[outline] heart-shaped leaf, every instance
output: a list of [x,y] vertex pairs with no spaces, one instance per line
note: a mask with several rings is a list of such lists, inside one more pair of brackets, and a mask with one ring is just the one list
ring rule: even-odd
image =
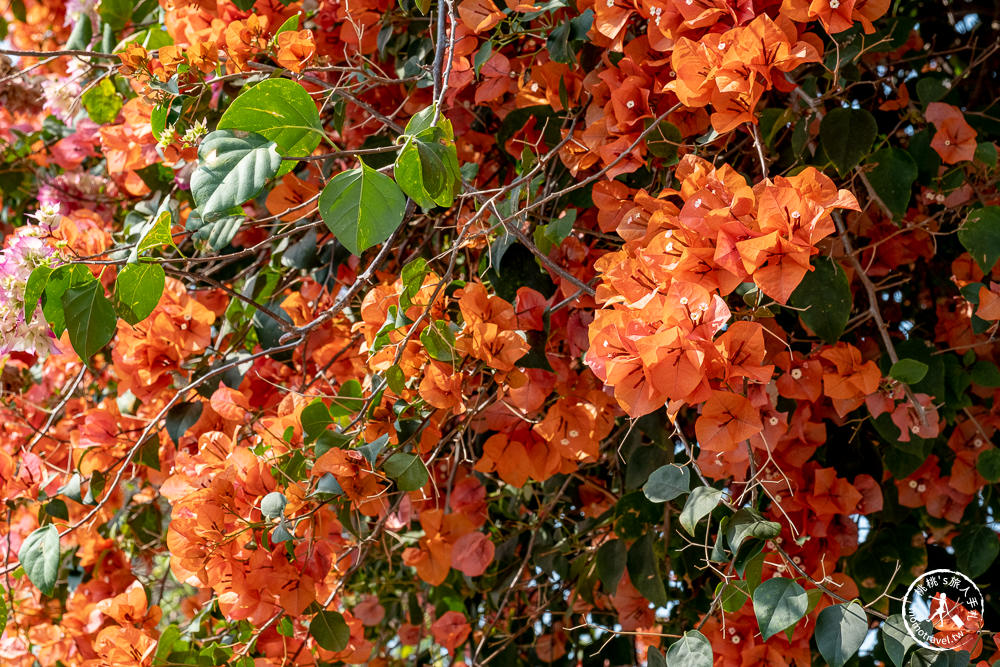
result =
[[371,247],[387,240],[402,222],[406,204],[404,194],[392,179],[363,164],[361,167],[340,173],[326,185],[319,198],[319,209],[324,221],[343,246],[357,256]]
[[120,271],[115,282],[114,297],[115,311],[128,323],[134,325],[148,317],[158,304],[165,286],[165,271],[159,263],[144,263],[142,264],[128,264]]
[[60,559],[59,533],[54,525],[49,524],[34,531],[24,540],[18,554],[18,558],[30,581],[46,595],[52,595],[57,578]]
[[66,326],[73,348],[85,362],[112,339],[116,329],[117,317],[113,304],[104,296],[104,289],[100,282],[94,280],[82,286],[68,288],[62,296],[63,311],[66,319]]
[[319,646],[327,650],[337,652],[343,650],[347,645],[350,639],[350,630],[341,614],[334,611],[321,610],[309,623],[309,633],[316,641]]
[[711,643],[703,634],[696,630],[686,632],[666,650],[666,665],[671,667],[675,665],[679,667],[711,667],[713,663],[713,654]]
[[660,467],[652,472],[642,489],[647,498],[652,502],[664,502],[669,501],[689,491],[690,485],[690,472],[688,468],[670,464]]
[[858,650],[864,641],[868,631],[867,615],[861,605],[857,602],[833,605],[823,610],[817,618],[815,634],[818,650],[832,667],[842,667]]
[[752,596],[754,609],[760,631],[764,641],[797,623],[806,614],[809,604],[808,597],[804,589],[792,579],[780,577],[774,577],[762,583],[755,589]]

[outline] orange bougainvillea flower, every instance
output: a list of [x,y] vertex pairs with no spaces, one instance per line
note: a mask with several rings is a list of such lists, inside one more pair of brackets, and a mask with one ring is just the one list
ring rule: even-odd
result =
[[186,55],[191,66],[199,71],[203,74],[207,74],[213,71],[217,68],[219,60],[218,55],[218,48],[215,42],[204,41],[200,41],[191,45]]
[[697,41],[682,37],[677,40],[671,55],[671,63],[677,76],[663,87],[673,92],[686,107],[700,107],[712,104],[712,126],[720,133],[727,132],[746,122],[757,123],[754,110],[763,94],[772,87],[785,87],[784,75],[804,63],[819,61],[820,54],[815,45],[807,41],[794,41],[797,32],[792,28],[791,37],[766,14],[761,14],[746,26],[739,26],[722,33],[709,33]]
[[957,107],[939,102],[933,102],[928,105],[925,116],[935,127],[937,131],[932,139],[931,146],[941,157],[945,163],[952,164],[973,159],[977,145],[976,140],[977,132],[966,122],[963,114]]
[[1000,320],[1000,283],[990,282],[989,288],[984,286],[980,288],[978,294],[979,304],[975,314],[979,318],[989,321],[995,321]]
[[281,182],[269,192],[265,202],[268,212],[272,215],[280,215],[283,221],[290,222],[298,220],[313,214],[316,209],[316,199],[319,193],[319,188],[313,183],[304,180],[291,173],[283,175]]
[[503,19],[504,15],[492,0],[463,0],[458,6],[459,16],[464,25],[477,34],[490,30]]
[[482,576],[493,560],[495,552],[495,545],[487,536],[479,532],[471,532],[459,538],[455,543],[452,553],[452,567],[470,577]]
[[437,643],[447,649],[450,655],[454,655],[457,647],[465,642],[471,632],[471,627],[463,614],[455,611],[447,611],[431,624],[431,633]]
[[873,361],[864,361],[858,348],[848,343],[839,343],[834,346],[826,348],[820,353],[821,357],[833,363],[836,367],[836,372],[824,372],[824,393],[830,398],[848,398],[863,397],[876,391],[881,374]]
[[832,34],[842,32],[850,28],[853,24],[854,9],[856,0],[784,0],[781,7],[781,13],[793,20],[804,23],[813,20],[819,20],[827,31]]
[[695,426],[699,445],[705,450],[717,452],[725,452],[735,450],[741,441],[745,441],[764,429],[759,410],[744,396],[726,391],[713,391],[711,397],[705,404]]
[[278,34],[276,40],[278,49],[276,59],[279,65],[291,71],[298,73],[311,61],[316,52],[316,46],[311,29],[310,30],[286,31]]
[[246,397],[242,393],[221,383],[211,397],[210,402],[212,409],[224,419],[238,423],[242,423],[250,419],[251,407]]

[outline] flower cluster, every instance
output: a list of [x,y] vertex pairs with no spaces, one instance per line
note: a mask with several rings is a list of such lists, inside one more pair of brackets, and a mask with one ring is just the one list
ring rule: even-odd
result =
[[[0,254],[0,355],[7,355],[15,350],[43,357],[58,350],[55,338],[41,310],[36,303],[26,303],[26,299],[39,299],[41,294],[26,295],[29,277],[34,269],[43,266],[52,266],[56,259],[56,250],[46,237],[48,229],[45,224],[22,227],[14,234],[7,237],[5,245]],[[48,223],[57,214],[48,208],[39,212],[39,222]],[[31,311],[30,317],[26,317],[27,311]]]

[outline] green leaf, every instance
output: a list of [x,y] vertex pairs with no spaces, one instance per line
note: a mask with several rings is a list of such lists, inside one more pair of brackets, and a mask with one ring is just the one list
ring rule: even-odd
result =
[[808,597],[804,589],[792,579],[780,577],[774,577],[760,584],[755,590],[752,597],[755,614],[764,641],[797,623],[806,613],[809,603]]
[[385,378],[388,386],[392,392],[398,395],[402,394],[406,387],[406,378],[404,372],[400,369],[398,365],[393,365],[385,371]]
[[191,191],[203,221],[210,222],[257,195],[268,181],[276,174],[281,162],[276,143],[256,133],[241,137],[228,130],[220,130],[208,134],[198,149],[199,165],[191,176]]
[[420,334],[420,340],[431,358],[439,361],[450,362],[454,361],[455,337],[447,322],[437,319],[432,325],[426,327]]
[[387,476],[395,481],[398,487],[404,491],[414,491],[423,487],[429,479],[429,474],[423,461],[416,455],[405,453],[395,453],[384,463],[384,469]]
[[880,632],[884,648],[887,655],[896,667],[902,667],[907,650],[915,645],[915,641],[906,629],[903,618],[900,614],[893,614],[880,625]]
[[44,288],[44,293],[42,310],[56,337],[60,337],[66,328],[64,308],[62,298],[66,291],[71,287],[76,287],[98,282],[92,273],[83,264],[70,264],[60,266],[52,271]]
[[733,613],[741,609],[749,598],[749,596],[745,589],[745,584],[739,582],[729,583],[720,582],[716,588],[716,593],[719,597],[721,606],[724,611],[729,613]]
[[[275,143],[279,154],[285,157],[307,157],[316,149],[325,134],[315,102],[301,84],[285,78],[271,78],[258,84],[240,94],[225,111],[218,124],[218,129],[242,130],[256,133]],[[295,161],[289,159],[281,169],[279,176],[295,167]]]
[[670,501],[684,493],[687,493],[690,488],[690,472],[688,468],[670,464],[661,467],[653,471],[642,488],[643,492],[650,501],[656,503]]
[[713,654],[711,643],[703,634],[696,630],[692,630],[684,633],[682,637],[671,645],[666,652],[666,664],[672,667],[711,667],[713,663]]
[[290,637],[294,635],[294,627],[289,616],[283,616],[277,625],[276,629],[279,635]]
[[148,317],[159,303],[165,284],[165,271],[159,263],[144,263],[142,264],[128,264],[118,273],[114,290],[114,307],[119,316],[130,324],[134,325]]
[[63,495],[77,502],[82,502],[81,486],[82,478],[79,472],[75,472],[70,478],[64,486],[57,490],[57,494]]
[[329,407],[330,414],[334,417],[342,417],[351,415],[358,411],[362,406],[364,402],[364,395],[363,390],[359,382],[353,379],[345,382],[341,385],[337,395],[332,401]]
[[263,516],[270,519],[277,519],[283,516],[285,508],[287,504],[287,500],[282,492],[273,491],[262,497],[260,508]]
[[996,145],[992,142],[982,142],[977,144],[977,147],[974,153],[974,160],[992,168],[996,167],[998,163],[998,153]]
[[0,590],[0,628],[6,628],[6,626],[9,614],[9,610],[7,604],[6,596],[4,595],[4,591]]
[[370,465],[374,466],[375,460],[388,442],[388,434],[383,434],[371,442],[365,444],[357,447],[357,451],[361,452]]
[[701,486],[692,491],[680,515],[680,523],[690,535],[694,535],[696,525],[705,517],[709,515],[718,504],[723,495],[723,491],[707,486]]
[[646,532],[629,548],[627,558],[627,567],[630,579],[633,585],[642,595],[656,606],[661,607],[666,605],[668,601],[667,595],[654,546],[654,532]]
[[399,297],[400,308],[405,311],[412,305],[412,300],[422,287],[424,279],[427,273],[427,262],[422,258],[417,258],[407,263],[402,269],[401,274],[403,289]]
[[955,552],[958,569],[968,577],[975,578],[985,573],[1000,554],[1000,540],[995,532],[984,524],[963,529],[960,535],[955,538],[952,543]]
[[198,241],[206,241],[212,250],[219,250],[227,246],[239,231],[242,224],[246,217],[241,206],[234,206],[233,208],[211,215],[208,221],[204,220],[197,210],[190,212],[185,227],[187,231],[192,232],[191,239]]
[[625,542],[619,539],[606,541],[598,550],[596,560],[598,576],[605,592],[610,595],[614,595],[626,568],[627,556],[627,550]]
[[989,388],[995,388],[1000,387],[1000,370],[995,363],[985,360],[980,360],[975,363],[969,371],[972,383]]
[[742,576],[748,591],[751,595],[761,583],[766,554],[762,552],[742,563],[742,571],[738,568],[736,568],[738,576]]
[[987,481],[994,483],[1000,480],[1000,449],[993,448],[983,452],[979,456],[977,462],[977,470]]
[[104,296],[104,289],[100,282],[95,280],[79,287],[70,287],[62,296],[62,303],[66,321],[66,326],[72,346],[81,358],[86,361],[113,339],[116,328],[117,318],[113,304]]
[[647,149],[650,154],[664,160],[664,166],[671,166],[677,163],[679,149],[683,141],[682,133],[675,125],[667,121],[663,121],[647,135],[646,140]]
[[[93,26],[91,20],[77,20],[74,26],[69,39],[65,45],[65,49],[70,50],[85,50],[88,48],[93,36]],[[2,36],[6,37],[6,33]]]
[[564,212],[562,216],[557,218],[550,223],[540,226],[543,237],[556,246],[560,245],[571,233],[577,218],[577,213],[575,209],[569,209]]
[[873,189],[889,210],[898,218],[906,213],[911,196],[912,187],[918,176],[917,164],[909,153],[901,149],[891,147],[882,149],[872,154],[867,163],[873,167],[867,172],[867,177]]
[[165,418],[165,427],[169,436],[173,441],[177,446],[181,437],[197,422],[201,415],[204,405],[200,402],[187,402],[177,404],[170,408]]
[[362,166],[339,174],[329,181],[323,190],[319,199],[319,210],[327,226],[336,236],[339,242],[353,254],[359,255],[367,249],[388,239],[403,221],[406,203],[403,193],[392,179],[362,164]]
[[862,606],[857,601],[849,603],[833,605],[824,609],[818,616],[816,624],[815,635],[818,649],[831,667],[842,667],[858,650],[864,642],[868,629],[867,616]]
[[[168,45],[173,45],[174,41],[168,32],[158,25],[154,25],[131,34],[124,38],[112,51],[119,51],[126,45],[134,41],[150,51],[155,50]],[[146,0],[145,5],[153,4],[158,7],[158,3],[150,0]],[[132,14],[135,21],[142,12],[138,11]]]
[[317,398],[307,405],[302,411],[300,417],[301,423],[307,440],[312,440],[319,436],[333,421],[330,411],[321,399]]
[[175,625],[169,625],[162,633],[158,641],[157,646],[153,661],[154,666],[160,666],[166,664],[168,655],[174,650],[176,645],[181,639],[181,630]]
[[176,248],[171,233],[171,223],[172,217],[169,211],[164,210],[151,220],[149,225],[136,247],[136,257],[147,250],[158,246],[165,245]]
[[924,648],[918,648],[911,656],[907,667],[969,667],[970,663],[970,655],[968,651],[945,650],[936,650]]
[[44,595],[49,596],[53,593],[58,574],[60,559],[59,533],[55,525],[49,524],[34,531],[24,540],[18,554],[18,558],[30,581],[41,590]]
[[333,611],[321,610],[309,623],[309,633],[316,641],[319,646],[329,651],[338,652],[346,648],[350,639],[350,630],[341,614]]
[[820,128],[820,137],[823,148],[841,176],[844,176],[853,169],[868,152],[877,134],[877,123],[870,112],[859,109],[837,108],[827,113],[823,118]]
[[917,80],[915,87],[918,99],[925,104],[938,101],[942,99],[947,95],[949,88],[946,84],[951,84],[945,76],[932,76],[923,77]]
[[850,316],[852,305],[851,291],[845,272],[834,259],[818,255],[814,260],[813,271],[807,273],[788,301],[793,307],[803,309],[797,313],[806,326],[822,339],[831,344],[837,341],[845,329]]
[[411,116],[404,129],[404,135],[417,135],[434,127],[434,118],[436,111],[436,103],[422,109]]
[[751,508],[741,508],[726,522],[726,538],[733,553],[737,553],[747,537],[766,539],[777,537],[781,531],[780,524],[764,519],[760,513]]
[[160,442],[158,435],[154,434],[149,436],[142,442],[137,451],[134,460],[138,463],[155,470],[160,470],[161,467],[159,450]]
[[24,297],[25,322],[31,322],[35,310],[44,292],[53,269],[46,265],[42,265],[35,268],[31,273],[26,283]]
[[989,273],[1000,257],[1000,208],[995,206],[978,209],[970,212],[962,226],[958,231],[958,238],[961,243],[974,259],[985,274]]
[[102,78],[99,83],[89,88],[80,98],[82,104],[91,120],[98,124],[108,124],[115,120],[123,105],[123,102],[110,78]]
[[647,667],[668,667],[664,656],[656,646],[649,646],[647,652]]
[[893,364],[889,371],[889,376],[901,382],[911,385],[918,383],[927,375],[929,368],[928,364],[912,359],[901,359]]
[[[274,37],[284,32],[291,31],[296,31],[299,29],[300,19],[300,14],[294,14],[284,21],[274,33]],[[270,82],[277,79],[269,79]]]
[[426,141],[419,136],[409,139],[397,157],[394,166],[394,175],[401,190],[425,210],[438,206],[448,207],[453,203],[461,178],[458,167],[457,150],[453,144],[446,145],[436,141]]
[[135,3],[131,0],[101,0],[98,11],[100,16],[104,23],[108,25],[112,31],[116,33],[121,31],[130,20]]

